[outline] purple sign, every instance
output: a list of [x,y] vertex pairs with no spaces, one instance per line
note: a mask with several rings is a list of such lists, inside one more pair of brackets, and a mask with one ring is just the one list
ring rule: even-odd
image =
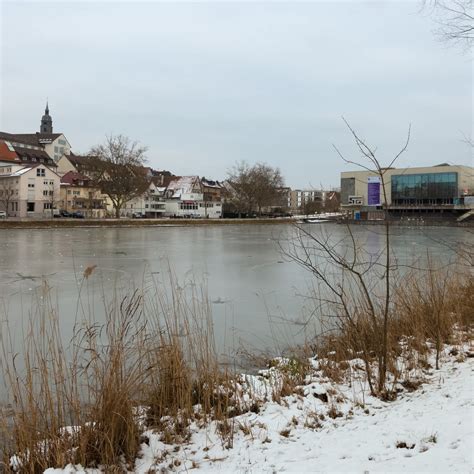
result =
[[381,206],[380,194],[380,190],[381,186],[380,177],[368,177],[368,206]]

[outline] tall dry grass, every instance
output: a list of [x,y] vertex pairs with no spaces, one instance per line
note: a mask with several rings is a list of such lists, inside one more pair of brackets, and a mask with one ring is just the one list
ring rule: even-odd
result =
[[[409,384],[409,379],[428,367],[427,357],[434,348],[435,354],[435,370],[440,367],[440,356],[445,344],[461,343],[460,338],[469,337],[474,326],[474,278],[470,272],[457,272],[455,265],[434,270],[434,265],[430,265],[427,269],[408,272],[398,279],[393,289],[388,328],[388,368],[391,376],[388,381],[392,387],[401,380]],[[372,322],[364,307],[362,306],[353,310],[351,319],[338,318],[338,325],[316,341],[314,349],[324,363],[322,367],[330,378],[337,381],[343,379],[345,361],[357,357],[363,360],[368,380],[375,376],[377,363],[376,351],[377,339]],[[379,396],[391,398],[396,395],[388,390]]]
[[[116,292],[113,299],[105,304],[106,319],[104,324],[94,323],[90,317],[76,323],[70,344],[64,346],[58,316],[45,281],[41,301],[29,320],[22,353],[17,353],[13,329],[5,325],[1,334],[1,366],[8,396],[8,406],[0,421],[0,436],[3,472],[41,473],[48,467],[62,467],[69,463],[121,472],[131,469],[140,449],[140,436],[144,421],[162,431],[166,441],[185,439],[190,421],[204,414],[219,420],[227,419],[234,388],[228,373],[220,369],[215,349],[211,313],[204,291],[198,291],[198,284],[181,287],[171,275],[168,288],[152,285],[156,292],[147,298],[144,291],[133,291],[128,296]],[[83,279],[91,278],[92,272],[85,272]],[[196,403],[201,406],[200,413],[193,410]]]

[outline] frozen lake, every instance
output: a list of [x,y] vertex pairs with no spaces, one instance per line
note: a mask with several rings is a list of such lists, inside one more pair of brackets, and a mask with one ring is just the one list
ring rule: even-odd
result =
[[[217,225],[213,226],[178,227],[44,229],[32,230],[0,230],[0,315],[2,320],[9,319],[11,327],[18,329],[41,299],[45,281],[59,314],[60,323],[66,338],[70,337],[77,312],[84,310],[84,303],[78,304],[78,295],[84,269],[93,265],[97,266],[81,291],[90,311],[99,321],[103,319],[102,297],[111,298],[115,288],[141,288],[168,280],[168,265],[181,283],[205,282],[212,311],[218,348],[222,352],[233,352],[243,344],[246,348],[278,350],[303,340],[317,329],[316,320],[305,326],[313,307],[311,301],[305,298],[312,281],[311,275],[293,262],[288,261],[280,253],[277,242],[293,230],[289,225]],[[472,239],[472,234],[461,228],[435,227],[395,227],[393,231],[392,240],[394,251],[398,259],[404,263],[425,255],[427,249],[444,258],[450,258],[450,251],[439,243],[440,239],[455,241]],[[385,245],[381,227],[375,226],[355,226],[355,235],[370,252],[377,252]],[[335,241],[340,240],[346,231],[344,226],[330,223],[311,226],[314,230],[322,228],[331,233]]]

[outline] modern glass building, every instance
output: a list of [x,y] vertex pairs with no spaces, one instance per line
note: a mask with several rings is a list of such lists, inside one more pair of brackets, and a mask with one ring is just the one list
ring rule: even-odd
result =
[[406,205],[410,206],[431,205],[433,206],[454,204],[454,200],[458,195],[458,172],[431,173],[407,174],[392,174],[391,179],[391,200],[392,205],[401,206]]
[[390,168],[384,170],[383,177],[380,188],[380,200],[373,194],[378,190],[373,184],[374,180],[378,175],[374,171],[364,170],[341,172],[341,206],[348,209],[366,211],[380,210],[388,205],[390,212],[437,212],[442,213],[450,210],[462,212],[471,205],[474,194],[474,167],[459,165],[451,165],[444,163],[439,165],[430,167],[402,168]]

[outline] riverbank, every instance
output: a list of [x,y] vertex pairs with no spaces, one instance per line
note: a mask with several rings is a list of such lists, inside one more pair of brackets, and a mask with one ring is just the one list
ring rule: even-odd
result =
[[[232,421],[231,433],[224,437],[217,423],[201,428],[196,423],[191,427],[190,440],[182,445],[165,443],[159,434],[151,430],[144,433],[140,452],[132,473],[161,472],[186,472],[191,469],[201,472],[411,472],[469,472],[473,464],[472,441],[473,406],[471,388],[474,360],[468,344],[462,348],[447,346],[443,354],[443,364],[440,370],[424,369],[424,383],[411,392],[399,384],[399,399],[394,402],[384,402],[371,396],[358,386],[358,375],[355,367],[353,379],[336,384],[315,368],[304,384],[279,402],[266,402],[257,413],[250,412],[237,417]],[[68,468],[46,470],[48,474],[67,474],[78,471]],[[428,362],[434,364],[434,356]]]
[[0,220],[0,229],[16,229],[21,228],[30,229],[53,228],[96,227],[151,227],[174,226],[199,226],[222,225],[273,225],[295,223],[294,219],[290,218],[264,218],[242,219],[178,219],[171,218],[167,219],[65,219],[18,220],[6,219]]

